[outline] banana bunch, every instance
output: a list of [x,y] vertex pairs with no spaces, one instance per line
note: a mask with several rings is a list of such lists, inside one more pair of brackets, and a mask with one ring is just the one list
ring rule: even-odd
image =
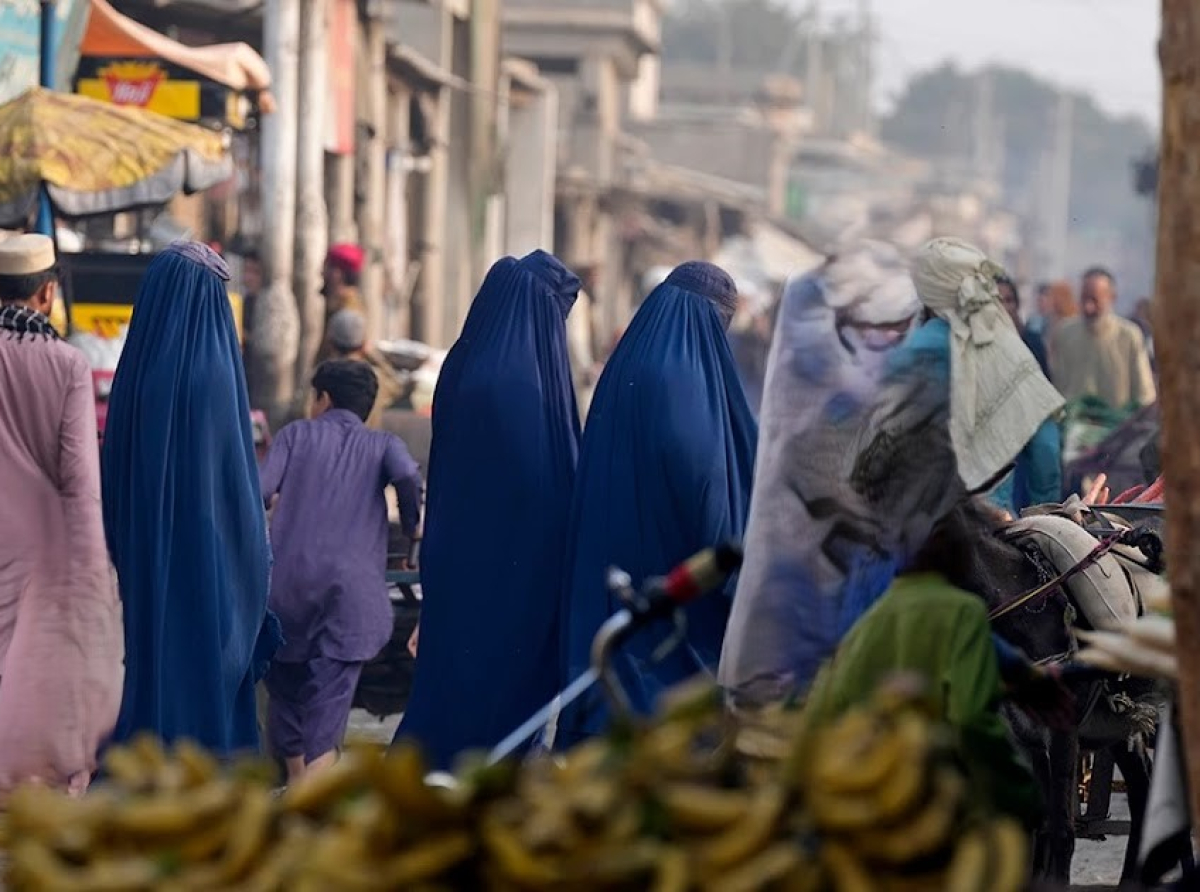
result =
[[426,765],[415,750],[400,748],[384,759],[379,752],[353,750],[328,771],[308,778],[276,797],[271,788],[271,770],[251,762],[224,773],[210,756],[186,741],[167,753],[151,738],[141,738],[127,748],[113,748],[104,759],[108,780],[77,801],[48,788],[31,786],[16,790],[9,802],[10,841],[5,888],[13,890],[88,890],[92,892],[189,892],[230,889],[258,892],[281,890],[376,890],[421,887],[422,883],[445,876],[470,861],[477,845],[465,791],[454,794],[425,785]]
[[671,697],[655,720],[581,745],[560,757],[534,759],[519,767],[464,760],[453,788],[430,785],[422,755],[411,747],[350,750],[334,766],[274,795],[269,776],[254,763],[222,771],[208,755],[184,742],[168,752],[148,738],[106,755],[107,780],[78,801],[44,788],[22,788],[10,799],[7,889],[194,892],[232,888],[243,892],[419,890],[730,892],[909,892],[1020,892],[1028,854],[1022,830],[1003,820],[988,822],[969,812],[966,785],[950,739],[910,701],[891,693],[810,736],[798,711],[732,720],[712,684],[687,685]]
[[953,739],[915,705],[885,692],[872,704],[848,712],[840,721],[817,733],[801,776],[802,795],[820,844],[820,858],[831,888],[843,892],[874,890],[952,890],[956,892],[1020,892],[1027,882],[1028,842],[1022,827],[1003,818],[977,827],[971,812],[967,778],[956,760]]

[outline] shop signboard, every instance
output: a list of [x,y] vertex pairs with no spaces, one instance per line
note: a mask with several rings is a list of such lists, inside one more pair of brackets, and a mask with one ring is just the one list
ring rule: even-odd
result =
[[103,102],[140,108],[182,121],[218,120],[239,128],[244,126],[244,117],[237,103],[238,94],[223,85],[200,76],[186,68],[157,58],[125,58],[84,55],[79,61],[75,88],[77,93]]

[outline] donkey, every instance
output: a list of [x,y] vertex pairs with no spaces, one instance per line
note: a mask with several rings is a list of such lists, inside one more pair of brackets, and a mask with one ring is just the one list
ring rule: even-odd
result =
[[[1156,704],[1154,683],[1141,680],[1114,679],[1071,683],[1071,691],[1077,703],[1078,726],[1068,731],[1053,731],[1037,724],[1015,708],[1006,709],[1015,738],[1026,753],[1045,795],[1047,815],[1034,840],[1035,873],[1051,882],[1069,883],[1075,840],[1074,828],[1078,805],[1078,771],[1080,751],[1113,749],[1114,759],[1126,781],[1132,822],[1121,879],[1134,878],[1150,781],[1150,764],[1144,744],[1152,734]],[[1036,589],[1058,576],[1038,549],[1009,541],[1003,534],[1007,520],[981,498],[963,502],[943,523],[944,531],[958,542],[956,565],[944,569],[951,582],[980,596],[993,609]],[[1061,586],[998,617],[993,623],[996,633],[1018,647],[1035,663],[1067,659],[1074,650],[1072,628],[1080,623],[1076,607]]]

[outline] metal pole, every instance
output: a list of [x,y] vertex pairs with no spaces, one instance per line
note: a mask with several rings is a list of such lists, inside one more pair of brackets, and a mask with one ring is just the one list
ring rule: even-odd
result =
[[[55,86],[55,68],[56,64],[53,39],[55,12],[55,0],[40,0],[39,41],[39,83],[41,87],[52,90]],[[53,211],[45,185],[41,185],[36,226],[37,232],[54,237]]]

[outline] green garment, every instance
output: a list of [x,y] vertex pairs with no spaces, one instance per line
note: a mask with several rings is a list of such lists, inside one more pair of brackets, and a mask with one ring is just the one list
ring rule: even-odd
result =
[[1032,775],[1016,751],[998,711],[1003,692],[997,657],[985,606],[980,599],[951,585],[938,573],[920,573],[898,577],[877,603],[850,629],[836,653],[816,679],[805,705],[808,728],[820,729],[856,705],[866,704],[883,681],[897,672],[912,672],[926,678],[931,704],[959,734],[979,805],[1008,813],[1033,827],[1041,818],[1041,796]]

